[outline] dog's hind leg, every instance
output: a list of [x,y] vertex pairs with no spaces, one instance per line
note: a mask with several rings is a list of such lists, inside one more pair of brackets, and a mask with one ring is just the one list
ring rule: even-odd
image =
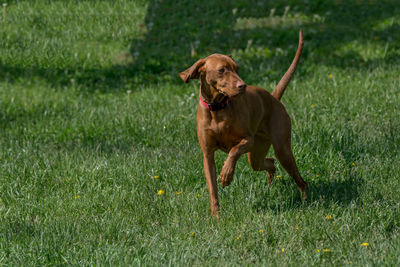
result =
[[274,148],[276,156],[280,163],[294,180],[302,194],[303,198],[306,198],[307,196],[308,187],[307,183],[303,180],[298,170],[292,151],[289,145],[285,144],[281,145],[274,145]]
[[299,189],[303,196],[303,198],[307,198],[308,185],[307,184],[303,179],[301,176],[296,164],[291,147],[290,146],[290,138],[285,141],[277,139],[279,140],[273,144],[274,148],[275,154],[277,158],[281,164],[293,179],[296,183]]
[[256,171],[262,171],[266,170],[267,171],[268,179],[268,184],[271,185],[276,169],[274,165],[274,159],[269,157],[265,157],[267,154],[269,150],[271,143],[270,141],[263,138],[255,138],[255,142],[253,148],[247,153],[248,161],[252,169]]
[[[275,116],[274,118],[280,121],[280,127],[271,127],[271,138],[273,145],[274,151],[277,158],[281,164],[292,178],[293,178],[302,194],[303,198],[307,197],[308,186],[301,176],[299,172],[292,152],[291,145],[291,125],[289,117],[287,115],[283,116]],[[275,123],[275,125],[279,125],[279,124]]]

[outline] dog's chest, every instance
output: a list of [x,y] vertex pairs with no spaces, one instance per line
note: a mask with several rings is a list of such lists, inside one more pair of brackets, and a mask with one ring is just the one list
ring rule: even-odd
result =
[[219,121],[212,120],[211,122],[210,129],[213,134],[213,137],[215,140],[218,148],[228,153],[230,149],[234,146],[238,144],[243,138],[243,134],[240,127],[238,127],[238,125],[231,121]]

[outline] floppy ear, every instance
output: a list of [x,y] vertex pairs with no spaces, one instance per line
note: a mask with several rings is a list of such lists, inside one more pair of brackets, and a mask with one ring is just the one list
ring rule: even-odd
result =
[[205,59],[200,59],[189,68],[179,74],[179,75],[185,83],[189,83],[187,82],[191,79],[198,79],[200,75],[200,73],[199,69],[204,65],[205,61]]
[[234,57],[230,54],[227,54],[229,55],[225,55],[227,56],[233,60],[235,63],[236,61],[232,58]]

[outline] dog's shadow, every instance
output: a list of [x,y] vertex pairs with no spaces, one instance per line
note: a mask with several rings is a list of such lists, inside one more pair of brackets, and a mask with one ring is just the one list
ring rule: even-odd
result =
[[[258,194],[252,206],[256,211],[269,211],[282,212],[294,209],[299,209],[316,206],[318,207],[329,208],[333,205],[345,207],[353,204],[360,205],[369,179],[365,172],[368,168],[364,167],[355,168],[357,162],[363,162],[365,157],[368,155],[378,156],[384,154],[388,156],[396,157],[399,147],[399,143],[398,131],[400,127],[398,123],[390,121],[385,126],[385,133],[379,137],[375,136],[375,140],[372,141],[353,129],[347,124],[340,128],[340,134],[334,135],[328,131],[322,129],[312,134],[316,137],[314,142],[304,144],[309,152],[318,150],[318,146],[330,148],[320,152],[310,161],[312,165],[323,166],[319,159],[325,160],[329,158],[329,154],[337,155],[343,162],[335,168],[335,174],[329,171],[325,172],[321,169],[317,168],[317,172],[322,174],[317,177],[309,175],[303,171],[301,172],[309,187],[308,199],[303,201],[292,178],[286,174],[282,180],[276,179],[271,187],[267,185],[266,181],[262,183],[265,190],[259,190]],[[375,199],[382,199],[383,197],[380,192],[376,191],[373,194]],[[303,166],[303,169],[307,169],[311,166]],[[294,142],[302,142],[300,139]]]
[[288,179],[275,181],[271,186],[267,186],[267,190],[261,190],[256,197],[252,207],[256,211],[261,212],[270,211],[279,213],[291,210],[315,206],[318,207],[328,208],[334,205],[343,206],[347,206],[357,202],[359,200],[360,190],[362,186],[362,179],[356,174],[351,174],[345,179],[332,181],[323,179],[314,179],[308,182],[309,189],[307,199],[303,200],[294,183],[289,176]]

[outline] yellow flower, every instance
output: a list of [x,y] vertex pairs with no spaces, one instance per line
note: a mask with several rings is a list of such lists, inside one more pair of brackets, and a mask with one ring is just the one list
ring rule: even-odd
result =
[[176,195],[181,195],[183,193],[179,191],[180,192],[176,192]]
[[261,229],[260,228],[259,233],[263,233],[263,230]]
[[333,77],[332,73],[331,75],[330,73],[328,76],[329,79],[332,79]]
[[276,179],[281,179],[282,177],[282,175],[278,175],[277,174]]
[[161,189],[160,190],[159,189],[157,193],[159,194],[157,195],[161,195],[165,193],[165,191]]
[[328,215],[326,218],[328,219],[326,220],[331,220],[332,219],[332,215]]
[[282,247],[281,252],[284,253],[285,251],[284,247],[283,249]]
[[311,106],[313,109],[316,105],[317,104],[312,104]]
[[193,233],[192,231],[191,236],[194,237],[195,235],[194,231]]
[[356,165],[355,161],[354,163],[353,161],[352,166],[355,167]]
[[299,227],[297,226],[296,225],[295,230],[299,230]]
[[330,249],[323,249],[323,252],[330,252]]
[[362,247],[369,246],[369,243],[365,242],[361,244]]
[[320,249],[315,249],[315,252],[318,253],[320,252]]
[[156,175],[152,177],[155,179],[158,179],[159,177],[160,176]]
[[316,177],[319,177],[321,175],[317,174],[316,173]]
[[238,235],[236,239],[239,240],[241,239],[241,235]]
[[75,195],[74,198],[75,199],[77,199],[81,197],[79,195]]
[[196,198],[200,197],[200,194],[196,194],[195,196]]

